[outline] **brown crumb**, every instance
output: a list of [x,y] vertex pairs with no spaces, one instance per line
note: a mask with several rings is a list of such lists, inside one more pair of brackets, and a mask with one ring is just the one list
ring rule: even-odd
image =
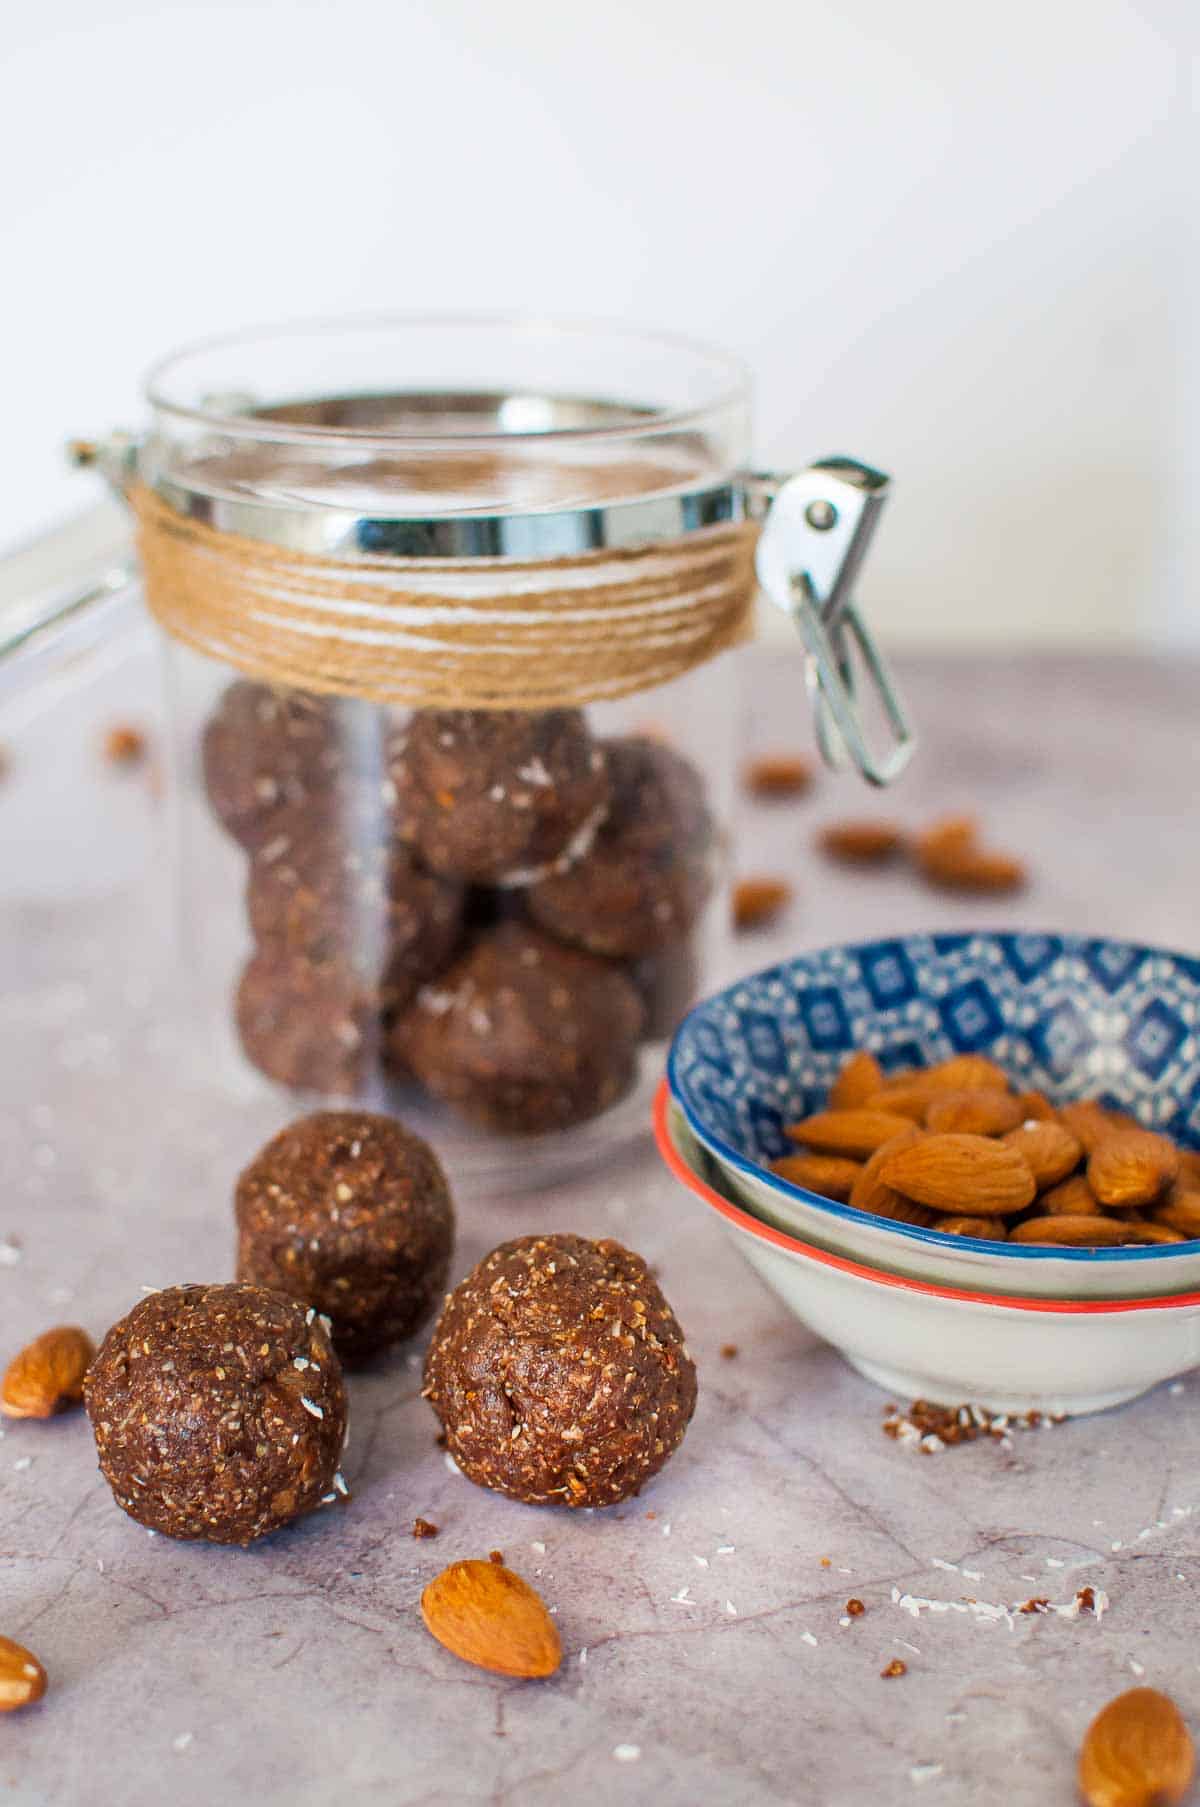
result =
[[865,1606],[861,1599],[854,1597],[847,1601],[845,1607],[845,1614],[852,1618],[862,1616],[866,1610]]
[[144,732],[131,724],[117,723],[110,727],[104,736],[103,747],[104,758],[108,763],[118,766],[131,766],[141,763],[147,752],[148,742]]
[[882,1679],[898,1678],[904,1676],[907,1672],[907,1666],[902,1659],[893,1658],[880,1673]]
[[739,1346],[734,1343],[726,1343],[721,1345],[719,1353],[722,1359],[729,1360],[735,1359],[739,1353]]
[[645,1519],[652,1521],[656,1519],[657,1515],[656,1510],[650,1509],[645,1514]]
[[820,1560],[820,1566],[827,1569],[827,1568],[831,1567],[831,1559],[827,1556],[823,1556]]
[[943,1449],[985,1438],[1003,1442],[1016,1430],[1035,1430],[1044,1423],[1057,1424],[1063,1422],[1062,1415],[1047,1415],[1035,1410],[1022,1414],[993,1413],[984,1408],[968,1403],[948,1407],[917,1399],[906,1410],[890,1407],[882,1425],[883,1433],[895,1441],[916,1442],[924,1454],[937,1453]]
[[1033,1615],[1045,1611],[1049,1604],[1048,1597],[1033,1597],[1017,1608],[1018,1613],[1024,1615]]
[[766,799],[789,798],[803,793],[811,786],[813,775],[813,762],[803,755],[778,754],[761,757],[752,761],[743,771],[744,786],[751,795]]
[[489,1552],[489,1560],[493,1563],[503,1566],[504,1560],[503,1553],[497,1549],[494,1549]]
[[435,1538],[439,1533],[439,1527],[421,1517],[417,1517],[413,1521],[412,1532],[413,1539],[426,1539]]
[[793,894],[793,888],[787,881],[770,877],[758,876],[740,880],[734,885],[732,902],[734,927],[743,930],[765,926],[778,916]]
[[1096,1605],[1095,1591],[1092,1586],[1088,1585],[1077,1591],[1076,1598],[1080,1611],[1095,1613]]

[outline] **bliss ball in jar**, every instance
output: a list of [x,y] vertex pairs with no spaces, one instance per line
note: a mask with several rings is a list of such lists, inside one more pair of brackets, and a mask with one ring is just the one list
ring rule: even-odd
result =
[[266,1145],[238,1179],[235,1202],[238,1236],[237,1279],[288,1294],[323,1313],[331,1323],[334,1344],[343,1361],[356,1364],[413,1335],[431,1315],[445,1284],[454,1238],[454,1210],[443,1170],[429,1145],[394,1119],[361,1111],[319,1112],[291,1124]]
[[290,1090],[339,1097],[354,1097],[368,1080],[380,1051],[387,1000],[381,986],[361,977],[343,962],[318,967],[271,944],[257,949],[242,970],[234,1001],[235,1029],[247,1060],[263,1074]]
[[293,689],[277,689],[241,678],[227,688],[203,730],[201,760],[206,793],[214,813],[230,835],[249,851],[268,835],[278,813],[287,809],[305,808],[325,796],[350,768],[335,700]]
[[650,739],[632,737],[601,742],[611,786],[610,807],[589,851],[572,867],[533,884],[526,896],[532,920],[555,937],[601,956],[632,960],[656,952],[682,940],[695,922],[713,887],[715,851],[714,826],[700,773],[681,753]]
[[642,1258],[613,1241],[558,1234],[518,1238],[497,1248],[451,1293],[436,1326],[426,1361],[424,1391],[445,1430],[448,1449],[467,1478],[526,1503],[592,1507],[615,1504],[636,1494],[665,1464],[681,1442],[696,1405],[696,1371],[673,1312]]
[[355,809],[294,808],[281,813],[250,858],[246,892],[247,916],[259,945],[318,970],[341,966],[379,984],[391,1009],[404,1008],[420,984],[440,971],[457,948],[463,924],[467,888],[422,869],[409,848],[396,840],[392,811],[381,809],[378,818],[360,806]]
[[634,1081],[645,1007],[629,978],[617,967],[560,944],[521,923],[509,921],[484,933],[467,953],[432,984],[424,987],[392,1032],[394,1057],[432,1094],[481,1126],[506,1133],[529,1134],[566,1128],[594,1117],[617,1101]]
[[389,770],[396,792],[402,833],[431,871],[479,885],[522,886],[572,863],[589,847],[607,806],[609,787],[603,754],[593,740],[580,709],[555,709],[542,711],[417,710],[390,748]]
[[277,1293],[246,1285],[190,1285],[165,1288],[146,1296],[108,1332],[85,1380],[85,1402],[97,1445],[100,1467],[120,1507],[141,1524],[169,1537],[245,1545],[317,1507],[339,1484],[338,1466],[346,1434],[347,1405],[340,1364],[318,1314]]

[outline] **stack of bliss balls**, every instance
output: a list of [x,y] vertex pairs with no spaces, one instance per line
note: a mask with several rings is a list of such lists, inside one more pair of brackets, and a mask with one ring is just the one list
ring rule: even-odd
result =
[[239,980],[234,1015],[247,1058],[277,1082],[301,1090],[351,1097],[376,1070],[419,1085],[471,1121],[502,1133],[527,1134],[566,1128],[606,1110],[634,1081],[639,1042],[668,1034],[693,992],[692,932],[712,888],[716,836],[699,772],[677,752],[648,738],[594,739],[582,711],[421,710],[396,730],[371,705],[341,702],[238,680],[226,690],[205,731],[202,752],[206,794],[217,817],[248,855],[246,906],[255,948]]
[[[431,1317],[445,1284],[453,1247],[454,1211],[444,1174],[430,1147],[392,1118],[350,1110],[319,1113],[294,1123],[265,1146],[236,1185],[237,1283],[172,1287],[152,1292],[110,1330],[87,1376],[85,1395],[103,1472],[118,1502],[139,1524],[173,1537],[244,1545],[349,1491],[339,1468],[347,1427],[346,1367],[357,1367],[413,1336]],[[635,1494],[678,1448],[695,1407],[697,1377],[676,1318],[642,1258],[614,1242],[562,1234],[521,1237],[496,1248],[445,1298],[426,1358],[424,1393],[442,1423],[447,1447],[467,1478],[520,1501],[576,1507],[613,1505]]]

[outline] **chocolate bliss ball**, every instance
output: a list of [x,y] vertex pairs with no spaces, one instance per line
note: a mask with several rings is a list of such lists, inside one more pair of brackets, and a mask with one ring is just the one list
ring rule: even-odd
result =
[[444,1287],[454,1238],[454,1208],[441,1165],[427,1144],[392,1118],[359,1111],[329,1111],[307,1116],[286,1128],[264,1147],[238,1180],[235,1204],[238,1232],[237,1279],[288,1294],[328,1316],[339,1356],[355,1364],[410,1336],[428,1319]]
[[450,1294],[434,1332],[426,1363],[424,1392],[444,1426],[449,1451],[467,1478],[527,1503],[589,1507],[615,1504],[637,1493],[678,1448],[696,1405],[697,1377],[678,1322],[642,1258],[616,1243],[559,1234],[519,1238],[499,1246]]
[[337,1468],[346,1433],[347,1407],[340,1364],[318,1315],[277,1293],[246,1285],[190,1285],[166,1288],[148,1295],[109,1331],[86,1377],[85,1397],[102,1471],[119,1505],[140,1524],[171,1537],[245,1545],[313,1509],[341,1483]]
[[566,867],[587,850],[608,802],[608,781],[603,755],[592,739],[581,710],[559,709],[535,712],[472,710],[418,710],[391,749],[389,766],[401,819],[401,834],[414,845],[424,865],[437,874],[484,885],[521,886]]

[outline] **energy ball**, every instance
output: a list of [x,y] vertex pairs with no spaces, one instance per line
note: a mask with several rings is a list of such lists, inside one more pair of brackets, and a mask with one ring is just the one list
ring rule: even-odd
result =
[[342,964],[319,969],[270,945],[256,951],[244,968],[237,988],[234,1009],[236,1031],[247,1059],[265,1075],[289,1089],[335,1096],[352,1096],[360,1089],[379,1050],[382,1001],[380,989],[362,981]]
[[436,974],[456,951],[463,923],[466,887],[420,869],[409,849],[394,841],[390,811],[374,816],[360,807],[350,813],[296,807],[281,813],[248,862],[247,909],[251,927],[260,944],[320,970],[342,962],[380,985],[385,1003],[395,1010],[410,1002],[420,983]]
[[253,1285],[179,1285],[151,1293],[109,1330],[85,1380],[85,1397],[102,1471],[119,1505],[143,1526],[172,1537],[245,1545],[313,1509],[334,1490],[347,1424],[347,1405],[340,1364],[318,1315],[294,1301]]
[[581,710],[561,709],[537,712],[469,710],[417,711],[393,744],[388,767],[396,790],[402,833],[415,846],[424,865],[441,874],[483,885],[524,886],[549,873],[565,868],[587,850],[606,809],[609,789],[604,757],[593,740]]
[[213,811],[231,836],[249,850],[269,833],[274,819],[282,809],[306,806],[336,783],[347,767],[336,701],[295,690],[279,690],[240,678],[226,689],[205,728],[200,751],[205,788]]
[[518,922],[503,922],[485,935],[434,984],[424,987],[393,1029],[393,1059],[410,1070],[428,1091],[483,1127],[510,1133],[534,1133],[565,1128],[597,1115],[623,1095],[634,1079],[645,1008],[629,978],[617,968],[555,942]]
[[702,778],[694,766],[675,750],[643,738],[603,741],[612,794],[609,811],[585,860],[532,886],[526,897],[530,914],[539,925],[561,939],[599,955],[627,960],[659,951],[687,934],[707,899],[713,884],[714,832]]
[[454,1210],[442,1167],[427,1144],[392,1118],[354,1110],[315,1113],[292,1124],[269,1142],[239,1178],[234,1199],[238,1232],[237,1279],[284,1293],[313,1306],[331,1321],[334,1344],[343,1360],[358,1363],[411,1335],[427,1320],[444,1288],[454,1237]]
[[672,1035],[689,1008],[699,995],[699,968],[695,950],[690,942],[683,941],[630,961],[625,969],[643,1001],[646,1013],[643,1036],[646,1041],[665,1040]]
[[616,1243],[558,1234],[524,1237],[499,1246],[450,1294],[436,1327],[426,1361],[424,1392],[444,1426],[448,1450],[468,1479],[527,1503],[591,1507],[615,1504],[636,1494],[677,1449],[695,1409],[697,1376],[676,1318],[642,1258]]

